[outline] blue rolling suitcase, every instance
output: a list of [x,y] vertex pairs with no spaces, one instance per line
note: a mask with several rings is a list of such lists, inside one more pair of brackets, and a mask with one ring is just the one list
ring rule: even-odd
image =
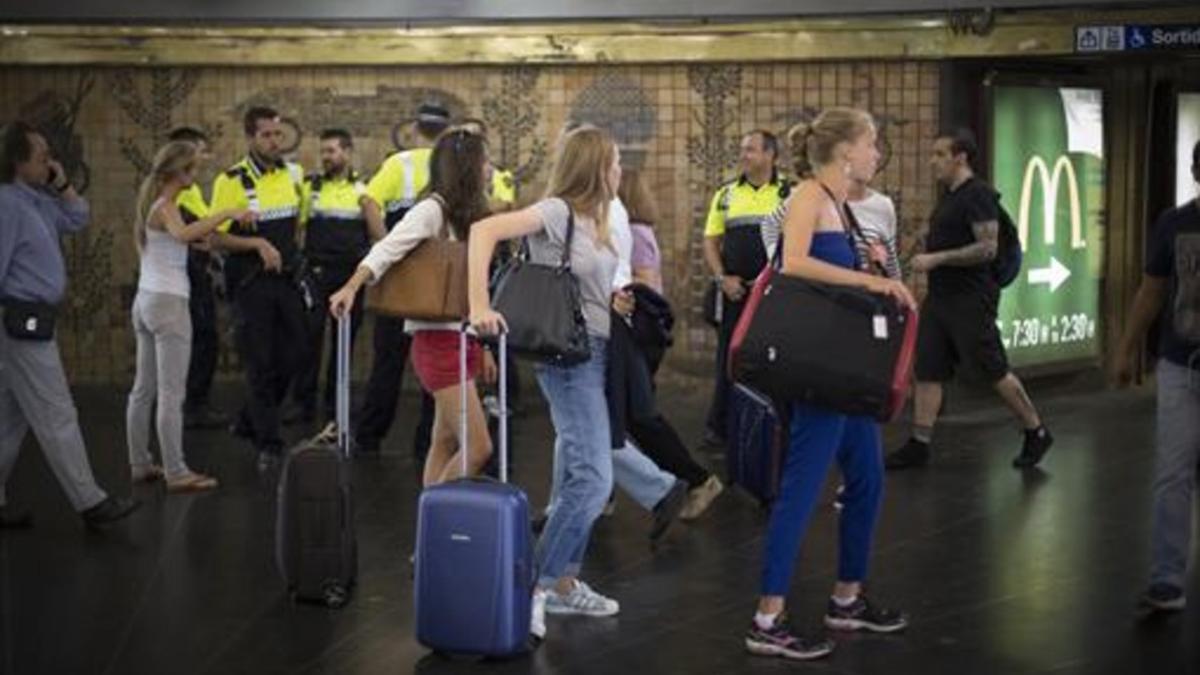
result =
[[[499,359],[500,375],[499,457],[501,483],[484,478],[463,479],[427,488],[419,499],[415,572],[416,635],[419,643],[436,651],[453,654],[488,656],[510,656],[528,650],[532,596],[536,578],[528,502],[523,490],[507,483],[507,455],[506,340],[501,335]],[[466,331],[461,335],[460,372],[466,373]],[[466,438],[466,392],[463,388],[461,425]]]
[[726,462],[729,482],[737,484],[766,507],[774,500],[778,493],[783,458],[787,440],[787,419],[769,398],[750,388],[740,384],[734,384],[730,394],[727,430]]

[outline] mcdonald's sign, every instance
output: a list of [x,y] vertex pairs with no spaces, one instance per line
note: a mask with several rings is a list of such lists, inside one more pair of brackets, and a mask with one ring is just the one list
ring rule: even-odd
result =
[[1013,219],[1025,254],[1021,278],[1002,292],[996,321],[1013,367],[1091,360],[1100,353],[1099,327],[1102,323],[1101,285],[1103,266],[1104,185],[1105,181],[1103,92],[1097,89],[996,84],[992,90],[991,177]]
[[1028,250],[1031,207],[1035,178],[1042,189],[1042,216],[1043,242],[1050,247],[1056,243],[1057,231],[1057,209],[1061,181],[1065,178],[1068,191],[1068,210],[1070,218],[1071,248],[1076,250],[1086,248],[1086,242],[1078,181],[1074,166],[1067,155],[1060,155],[1054,163],[1052,170],[1048,168],[1045,160],[1040,155],[1032,155],[1026,165],[1021,186],[1017,225],[1023,250]]

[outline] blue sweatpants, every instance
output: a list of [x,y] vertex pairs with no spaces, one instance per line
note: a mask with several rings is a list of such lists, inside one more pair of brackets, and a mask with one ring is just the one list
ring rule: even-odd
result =
[[871,542],[882,496],[883,469],[880,431],[876,421],[868,417],[850,416],[803,404],[793,404],[789,441],[784,460],[779,494],[773,505],[768,526],[762,582],[762,594],[766,596],[786,596],[799,548],[832,461],[836,458],[845,482],[839,526],[839,582],[860,582],[866,577]]

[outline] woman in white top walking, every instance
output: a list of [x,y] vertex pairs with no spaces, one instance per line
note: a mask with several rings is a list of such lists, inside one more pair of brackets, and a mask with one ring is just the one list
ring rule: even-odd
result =
[[[184,460],[182,445],[183,405],[191,347],[192,331],[188,304],[190,289],[187,273],[188,244],[207,238],[221,222],[231,219],[248,221],[253,215],[244,209],[221,211],[186,226],[175,200],[179,193],[194,183],[198,151],[191,142],[177,141],[166,144],[155,156],[152,170],[141,184],[137,199],[134,237],[140,257],[138,290],[131,310],[136,339],[136,374],[127,409],[127,436],[133,481],[146,482],[165,477],[168,492],[192,492],[214,489],[218,484],[215,478],[191,471]],[[149,451],[151,415],[157,401],[156,428],[164,467],[154,463]]]
[[[436,141],[430,160],[430,183],[425,195],[384,238],[375,244],[347,283],[330,297],[330,310],[335,317],[349,312],[362,285],[376,281],[424,240],[440,236],[445,230],[451,240],[466,241],[472,223],[488,215],[485,179],[489,174],[486,144],[483,137],[464,128],[446,130]],[[423,485],[427,487],[460,477],[463,473],[462,441],[458,424],[461,392],[459,322],[443,323],[407,320],[404,329],[413,335],[411,361],[423,388],[432,394],[435,402],[435,415],[430,448],[424,469]],[[495,363],[472,337],[468,349],[467,417],[470,446],[467,450],[470,475],[478,473],[486,463],[492,452],[486,419],[474,380],[480,373],[487,382],[495,379]]]

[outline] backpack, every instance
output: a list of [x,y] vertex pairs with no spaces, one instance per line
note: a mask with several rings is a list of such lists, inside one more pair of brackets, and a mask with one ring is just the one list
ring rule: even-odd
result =
[[998,233],[997,252],[991,263],[991,274],[999,287],[1004,288],[1012,284],[1019,276],[1023,259],[1023,253],[1019,236],[1014,222],[1011,216],[1000,203],[1000,197],[997,193]]

